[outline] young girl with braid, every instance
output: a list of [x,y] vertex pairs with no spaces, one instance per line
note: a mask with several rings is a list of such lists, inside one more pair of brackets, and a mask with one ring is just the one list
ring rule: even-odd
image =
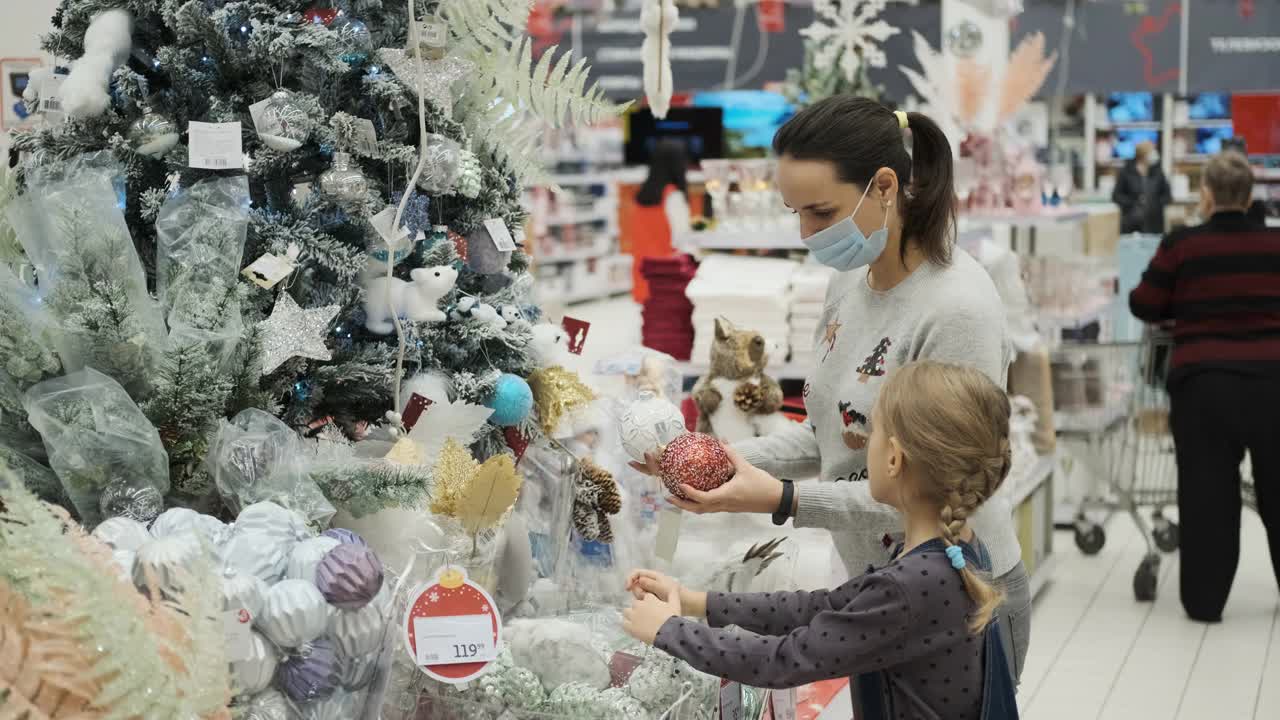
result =
[[[649,570],[634,571],[627,583],[636,600],[624,615],[627,632],[707,673],[755,687],[785,688],[850,675],[857,719],[989,720],[1018,717],[1013,687],[993,613],[1003,598],[989,580],[990,558],[966,521],[999,487],[1010,470],[1009,403],[1006,394],[977,369],[931,362],[916,362],[897,370],[883,386],[871,417],[868,463],[871,496],[901,512],[905,540],[890,562],[832,590],[767,593],[705,593],[684,588],[671,578]],[[687,618],[706,618],[706,625]]]

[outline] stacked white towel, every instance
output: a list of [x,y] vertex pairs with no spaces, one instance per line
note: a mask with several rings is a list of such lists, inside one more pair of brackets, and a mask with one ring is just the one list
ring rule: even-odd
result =
[[791,327],[789,322],[791,279],[799,266],[797,262],[783,259],[719,255],[712,255],[703,260],[685,293],[694,305],[693,320],[696,335],[691,358],[696,364],[709,362],[716,318],[723,317],[740,328],[760,332],[766,341],[770,357],[770,365],[778,365],[786,361],[790,350]]
[[793,274],[790,294],[791,300],[790,331],[789,342],[792,348],[791,363],[807,368],[814,364],[814,343],[818,333],[828,285],[834,273],[832,269],[813,263],[805,263]]

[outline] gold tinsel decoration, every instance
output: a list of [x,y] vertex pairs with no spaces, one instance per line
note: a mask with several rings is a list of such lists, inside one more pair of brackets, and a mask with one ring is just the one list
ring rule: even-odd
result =
[[454,439],[450,438],[446,442],[435,465],[431,494],[430,511],[434,514],[452,517],[456,516],[460,500],[479,468],[479,464],[474,459],[469,451]]
[[594,392],[584,383],[576,373],[559,366],[554,366],[534,371],[527,379],[532,392],[541,428],[547,436],[553,435],[565,416],[587,405],[596,399]]

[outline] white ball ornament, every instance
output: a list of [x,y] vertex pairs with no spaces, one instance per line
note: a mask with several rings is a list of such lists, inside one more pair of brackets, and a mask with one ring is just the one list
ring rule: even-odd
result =
[[329,634],[342,655],[354,657],[366,656],[376,651],[381,645],[385,627],[384,615],[377,604],[372,602],[357,610],[336,610],[331,613],[329,624]]
[[256,576],[246,574],[236,573],[222,577],[223,611],[230,611],[242,609],[247,610],[252,618],[257,618],[263,611],[269,586]]
[[250,631],[249,657],[230,662],[229,674],[232,694],[238,697],[244,697],[263,691],[270,685],[280,659],[278,651],[257,632]]
[[175,507],[165,511],[155,518],[150,529],[152,535],[157,538],[162,538],[195,529],[200,514],[188,508]]
[[234,525],[233,534],[257,533],[278,538],[280,542],[288,544],[290,551],[293,543],[299,540],[311,537],[312,533],[305,520],[301,515],[274,502],[264,501],[247,506],[240,513]]
[[331,610],[314,584],[308,581],[291,579],[281,581],[268,591],[263,611],[256,624],[266,637],[279,646],[286,648],[296,648],[317,638],[324,633]]
[[650,393],[642,393],[641,398],[633,403],[625,409],[619,419],[619,431],[622,444],[624,449],[630,457],[638,462],[645,462],[645,452],[654,453],[672,440],[686,432],[685,419],[680,409],[668,401]]
[[316,567],[329,551],[341,544],[337,539],[325,536],[318,536],[303,541],[296,544],[290,554],[286,574],[286,578],[303,580],[315,584]]
[[235,533],[222,549],[224,571],[236,572],[254,576],[271,585],[282,578],[287,568],[288,552],[292,547],[293,542],[287,542],[278,535],[270,535],[259,532]]

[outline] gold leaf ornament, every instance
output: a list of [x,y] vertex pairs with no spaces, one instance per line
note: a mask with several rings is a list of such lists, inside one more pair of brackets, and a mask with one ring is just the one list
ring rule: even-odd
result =
[[513,458],[505,452],[491,458],[481,465],[457,506],[456,517],[471,534],[475,535],[482,531],[496,526],[514,506],[524,479],[516,471]]
[[595,394],[580,378],[577,374],[559,366],[555,366],[537,370],[528,376],[527,380],[532,392],[541,428],[546,435],[552,436],[565,417],[593,402],[596,398]]
[[460,500],[464,495],[480,468],[468,449],[450,437],[436,462],[431,496],[430,511],[435,514],[456,517]]

